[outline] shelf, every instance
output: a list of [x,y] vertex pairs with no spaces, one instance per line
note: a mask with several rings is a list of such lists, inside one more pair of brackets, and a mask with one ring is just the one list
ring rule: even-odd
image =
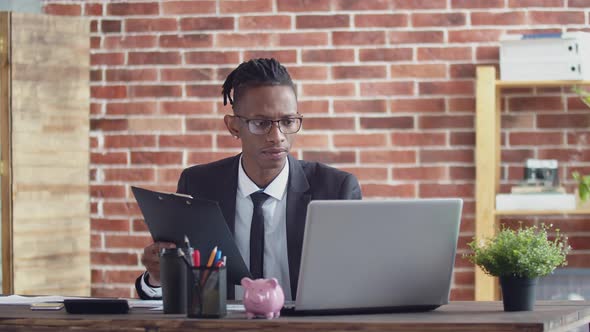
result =
[[590,215],[590,210],[585,210],[579,209],[581,210],[510,210],[500,211],[494,210],[494,214],[497,216],[526,215],[534,216],[549,215]]
[[558,87],[562,86],[585,85],[590,85],[590,81],[529,81],[508,81],[496,80],[495,85],[501,88],[519,88],[542,87]]

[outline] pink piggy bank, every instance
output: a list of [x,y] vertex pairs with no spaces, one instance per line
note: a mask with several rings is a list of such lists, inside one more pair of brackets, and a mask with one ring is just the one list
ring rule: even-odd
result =
[[253,280],[246,277],[241,280],[241,284],[244,288],[244,295],[243,300],[248,320],[257,316],[263,316],[268,319],[280,316],[280,311],[284,304],[284,294],[282,289],[276,278],[266,279],[259,279]]

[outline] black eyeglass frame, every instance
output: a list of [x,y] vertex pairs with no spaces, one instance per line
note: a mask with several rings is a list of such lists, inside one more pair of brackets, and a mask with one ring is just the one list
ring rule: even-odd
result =
[[[271,131],[273,126],[275,123],[280,132],[284,134],[294,134],[300,131],[302,126],[303,119],[302,115],[298,114],[297,116],[290,116],[286,117],[276,120],[267,119],[263,118],[248,118],[243,116],[237,115],[232,115],[232,116],[240,119],[246,123],[248,128],[249,132],[254,135],[267,135]],[[292,132],[284,132],[281,126],[280,122],[286,120],[299,120],[299,125],[296,131]],[[266,132],[262,133],[257,133],[253,131],[250,123],[253,121],[267,121],[271,123],[267,128]]]

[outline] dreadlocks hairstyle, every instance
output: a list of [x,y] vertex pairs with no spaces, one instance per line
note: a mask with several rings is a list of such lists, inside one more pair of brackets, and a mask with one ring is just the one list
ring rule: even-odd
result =
[[[222,93],[224,100],[224,105],[227,105],[227,100],[233,106],[238,102],[243,91],[250,87],[270,85],[279,85],[290,86],[295,93],[295,87],[286,68],[273,58],[270,59],[264,58],[250,60],[242,63],[228,75],[223,85]],[[233,88],[233,99],[231,94]]]

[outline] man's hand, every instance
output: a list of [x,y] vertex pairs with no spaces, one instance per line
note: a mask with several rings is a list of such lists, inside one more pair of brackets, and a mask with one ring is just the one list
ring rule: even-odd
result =
[[174,248],[177,246],[173,243],[167,242],[156,242],[144,248],[144,252],[141,258],[141,262],[145,267],[148,273],[148,283],[153,286],[160,286],[160,274],[159,253],[162,248]]

